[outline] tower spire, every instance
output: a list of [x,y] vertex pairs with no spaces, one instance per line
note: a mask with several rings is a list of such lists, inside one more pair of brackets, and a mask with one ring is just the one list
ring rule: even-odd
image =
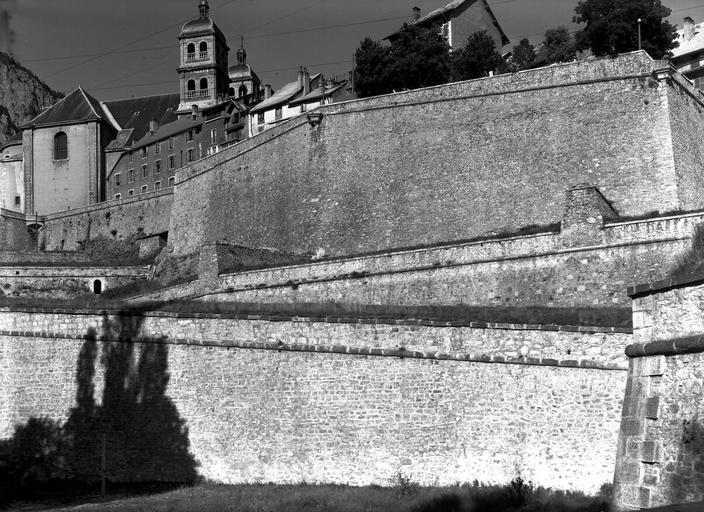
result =
[[207,19],[209,16],[209,5],[207,1],[208,0],[201,0],[200,4],[199,5],[199,11],[200,19]]
[[246,51],[244,47],[244,38],[245,37],[241,36],[241,45],[237,52],[237,60],[239,65],[243,65],[246,64]]

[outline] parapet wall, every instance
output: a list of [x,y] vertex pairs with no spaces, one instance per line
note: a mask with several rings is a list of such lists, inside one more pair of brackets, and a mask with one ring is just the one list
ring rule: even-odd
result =
[[676,282],[671,280],[632,287],[633,301],[634,343],[628,347],[629,369],[619,437],[614,485],[614,499],[617,510],[628,510],[704,500],[704,366],[704,316],[701,311],[704,300],[704,285],[701,277],[690,282]]
[[43,216],[44,227],[40,233],[40,245],[48,251],[78,250],[85,242],[99,238],[120,241],[131,240],[142,234],[150,235],[168,231],[173,199],[172,188],[117,200],[113,200],[89,206]]
[[321,107],[322,121],[316,126],[309,125],[304,114],[178,171],[170,234],[175,256],[196,255],[202,244],[216,242],[302,254],[352,255],[372,251],[468,239],[491,232],[513,231],[528,224],[547,225],[561,220],[564,190],[580,182],[596,186],[617,214],[631,216],[654,210],[663,212],[704,207],[701,198],[687,195],[678,187],[698,183],[697,173],[704,164],[698,153],[683,160],[678,153],[688,150],[682,145],[674,145],[671,125],[685,118],[694,138],[704,133],[701,116],[693,111],[702,100],[688,94],[693,104],[674,112],[670,103],[682,86],[642,51],[610,59],[600,59],[491,78],[458,83]]
[[[159,314],[139,315],[86,312],[4,310],[0,312],[0,438],[11,437],[14,426],[40,416],[83,427],[81,448],[75,459],[85,472],[95,471],[97,431],[90,430],[90,418],[101,418],[112,426],[108,437],[108,473],[116,480],[145,478],[175,480],[196,470],[205,478],[226,482],[328,482],[383,485],[399,473],[425,485],[473,481],[505,482],[519,475],[540,485],[594,492],[611,478],[621,397],[625,383],[623,347],[631,335],[598,330],[545,331],[525,326],[497,326],[487,329],[409,321],[321,322],[298,318],[229,318]],[[133,460],[124,455],[143,440],[150,440]]]
[[588,220],[572,224],[562,231],[482,240],[402,251],[397,251],[226,274],[171,288],[131,299],[136,303],[153,300],[191,299],[244,302],[346,302],[366,304],[422,305],[539,306],[589,306],[631,305],[625,288],[633,283],[663,278],[676,266],[678,257],[688,249],[695,226],[704,221],[704,212],[639,220],[595,222],[591,211],[585,210],[581,216]]

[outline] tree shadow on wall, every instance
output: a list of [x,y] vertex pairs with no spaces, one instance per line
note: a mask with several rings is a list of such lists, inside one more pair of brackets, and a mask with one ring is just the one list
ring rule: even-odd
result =
[[[96,488],[104,474],[111,487],[150,483],[175,484],[192,483],[197,480],[196,462],[189,450],[188,431],[174,404],[166,394],[169,379],[168,368],[168,344],[161,342],[135,343],[143,319],[134,313],[119,315],[117,322],[104,316],[102,330],[110,341],[99,340],[95,328],[89,328],[79,354],[76,373],[77,385],[76,403],[63,425],[46,418],[32,418],[26,423],[17,427],[11,439],[0,442],[0,482],[5,481],[7,489],[0,488],[0,496],[11,494],[16,499],[39,494],[42,489],[52,490],[57,487],[69,489],[73,494]],[[100,403],[96,398],[96,375],[102,371],[103,388]]]
[[704,495],[704,422],[696,416],[682,420],[681,431],[681,436],[678,453],[675,461],[666,461],[664,469],[669,478],[670,487],[674,503],[682,503],[695,500],[701,500]]

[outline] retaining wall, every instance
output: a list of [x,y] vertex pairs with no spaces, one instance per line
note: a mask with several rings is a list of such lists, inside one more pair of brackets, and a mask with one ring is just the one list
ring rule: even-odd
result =
[[[594,492],[611,478],[618,419],[625,379],[623,348],[631,334],[594,329],[545,331],[529,326],[495,326],[488,328],[409,321],[322,322],[299,318],[226,318],[164,314],[131,315],[0,310],[0,437],[11,437],[14,427],[40,415],[70,425],[93,425],[87,418],[103,418],[112,427],[108,435],[109,473],[116,479],[179,479],[196,472],[215,481],[330,482],[357,484],[385,484],[400,473],[423,484],[449,484],[461,481],[505,482],[519,475],[541,485]],[[100,460],[92,448],[101,433],[85,426],[82,431],[85,447],[75,460],[86,472]],[[147,439],[140,452],[133,446],[137,439]],[[170,451],[154,432],[174,445]],[[157,456],[174,464],[155,464]],[[140,453],[131,458],[119,453]]]

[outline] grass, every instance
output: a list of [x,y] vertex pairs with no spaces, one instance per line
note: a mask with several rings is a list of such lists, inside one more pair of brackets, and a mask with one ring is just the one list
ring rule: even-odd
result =
[[[458,485],[447,487],[423,487],[407,482],[397,481],[390,487],[373,486],[357,487],[341,485],[315,485],[307,484],[277,485],[269,484],[227,485],[205,484],[147,495],[129,497],[119,491],[103,499],[96,495],[81,498],[80,511],[136,512],[146,510],[157,512],[226,512],[366,512],[371,511],[404,512],[600,512],[608,510],[608,497],[606,493],[593,497],[578,493],[555,491],[533,486],[519,478],[504,486]],[[75,501],[69,508],[61,508],[64,504],[46,502],[42,504],[36,503],[32,510],[72,510],[79,501]],[[28,504],[15,503],[16,507],[29,511]]]

